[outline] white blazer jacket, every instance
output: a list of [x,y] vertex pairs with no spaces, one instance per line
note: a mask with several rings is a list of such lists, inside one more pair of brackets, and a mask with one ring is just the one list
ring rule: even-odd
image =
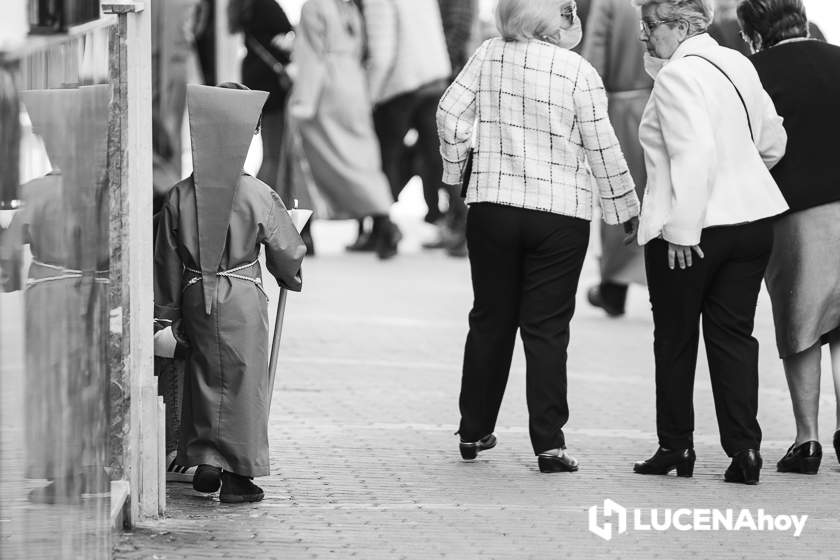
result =
[[[670,242],[682,245],[699,244],[702,228],[747,223],[782,214],[789,207],[769,171],[785,154],[787,138],[783,123],[750,61],[736,51],[722,47],[707,33],[685,40],[658,74],[640,126],[640,139],[645,152],[648,179],[640,219],[638,242],[642,245],[659,236]],[[731,82],[710,62],[691,54],[699,54],[717,64],[736,85],[746,104],[747,112]],[[754,138],[749,135],[747,110]]]

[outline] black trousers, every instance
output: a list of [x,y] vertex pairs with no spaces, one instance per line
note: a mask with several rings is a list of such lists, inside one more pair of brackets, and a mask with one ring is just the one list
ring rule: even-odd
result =
[[773,236],[772,223],[767,220],[744,225],[709,228],[703,231],[700,246],[705,255],[704,260],[694,256],[694,264],[691,268],[669,270],[667,260],[667,243],[662,240],[651,241],[645,248],[646,271],[654,321],[654,347],[656,378],[657,429],[660,446],[672,449],[692,447],[694,426],[693,391],[701,319],[722,446],[729,457],[744,449],[760,449],[761,431],[757,420],[758,398],[758,342],[752,335],[758,295],[772,245]]
[[575,297],[589,238],[589,221],[548,213],[486,203],[472,204],[467,217],[467,239],[475,303],[469,315],[469,332],[465,347],[460,402],[461,419],[460,434],[463,441],[475,441],[494,431],[497,418],[508,378],[517,329],[520,330],[526,356],[526,392],[529,415],[529,432],[535,454],[551,449],[566,447],[562,428],[568,419],[566,362],[571,320],[575,306]]
[[[416,148],[418,157],[414,160],[420,162],[419,172],[423,185],[424,197],[428,210],[426,219],[430,224],[443,217],[439,207],[439,192],[444,186],[441,179],[443,171],[436,121],[436,113],[441,91],[432,90],[413,92],[401,95],[378,106],[374,112],[375,129],[380,143],[383,170],[388,179],[395,201],[405,186],[405,165],[412,165],[412,160],[406,160],[405,136],[410,129],[416,129],[418,136]],[[465,219],[466,208],[458,193],[448,191],[452,211],[456,213],[455,219]]]

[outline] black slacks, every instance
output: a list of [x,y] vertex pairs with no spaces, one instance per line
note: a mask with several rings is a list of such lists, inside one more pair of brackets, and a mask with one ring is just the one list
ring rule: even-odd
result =
[[657,428],[660,446],[671,449],[693,447],[694,414],[693,407],[693,390],[701,319],[722,446],[729,457],[744,449],[760,449],[761,431],[757,420],[758,398],[758,342],[752,335],[758,295],[772,245],[773,236],[772,223],[767,220],[743,225],[708,228],[703,231],[700,246],[705,255],[704,260],[694,255],[692,268],[669,270],[667,260],[667,242],[658,239],[651,241],[645,248],[646,271],[654,321],[654,344],[656,388]]
[[[436,120],[437,106],[442,92],[433,88],[428,91],[423,90],[404,94],[381,104],[374,111],[374,125],[380,144],[383,169],[391,188],[395,202],[405,185],[406,147],[403,139],[411,128],[417,129],[418,137],[416,148],[421,164],[419,170],[423,185],[424,197],[428,209],[426,221],[430,223],[438,221],[442,216],[439,206],[439,192],[444,186],[441,180],[443,169]],[[458,193],[450,188],[448,192],[452,211],[455,215],[454,220],[465,219],[466,208]]]
[[463,441],[475,441],[494,431],[509,373],[517,328],[521,335],[526,356],[526,392],[529,415],[529,432],[535,454],[551,449],[566,447],[562,428],[568,419],[566,362],[571,320],[575,306],[575,296],[589,238],[589,221],[550,213],[486,203],[472,204],[467,217],[467,239],[475,303],[469,315],[469,332],[465,347],[460,400],[460,434]]

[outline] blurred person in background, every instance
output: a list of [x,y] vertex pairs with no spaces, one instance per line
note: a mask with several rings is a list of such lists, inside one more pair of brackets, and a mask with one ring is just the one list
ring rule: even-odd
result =
[[795,442],[777,465],[778,471],[816,474],[820,465],[822,453],[818,430],[818,416],[820,396],[821,345],[829,345],[837,408],[834,447],[840,462],[840,255],[840,160],[837,149],[837,134],[840,129],[840,47],[809,38],[808,22],[802,0],[744,0],[738,7],[738,16],[746,39],[755,55],[750,58],[782,118],[788,137],[787,152],[772,172],[790,207],[790,212],[774,223],[774,244],[765,278],[772,305],[778,351],[783,363],[792,400],[796,429]]
[[230,0],[228,4],[228,19],[231,33],[242,33],[247,52],[242,64],[242,83],[250,89],[269,92],[269,97],[262,114],[261,136],[262,142],[262,161],[257,178],[277,190],[278,165],[282,147],[286,101],[292,84],[286,68],[290,61],[292,44],[295,36],[292,25],[284,11],[275,0]]
[[171,138],[163,122],[157,115],[153,115],[152,128],[153,160],[153,217],[156,218],[165,201],[167,194],[172,187],[180,178],[172,163],[175,156]]
[[472,40],[472,35],[477,16],[478,0],[438,0],[447,50],[450,62],[452,81],[458,75],[465,65],[471,53],[470,47]]
[[[645,71],[643,61],[644,47],[638,39],[640,11],[627,0],[592,0],[582,55],[602,77],[609,101],[609,118],[614,128],[641,200],[646,182],[644,155],[639,139],[638,132],[643,112],[649,98],[653,82]],[[629,246],[624,243],[624,232],[622,228],[601,222],[601,234],[600,283],[590,288],[587,295],[589,303],[603,309],[610,316],[616,317],[624,314],[629,283],[645,284],[644,255],[642,248],[635,244]]]
[[292,57],[296,72],[288,109],[299,131],[302,148],[318,192],[330,207],[331,217],[361,219],[373,216],[373,244],[379,259],[390,259],[396,255],[401,234],[388,215],[393,202],[388,180],[383,172],[379,145],[374,131],[371,97],[362,63],[366,56],[364,23],[358,5],[352,0],[309,0],[303,5]]
[[367,76],[371,98],[374,104],[374,122],[381,149],[382,166],[390,185],[392,197],[395,202],[404,187],[405,135],[411,128],[417,131],[417,149],[422,162],[421,175],[427,210],[425,221],[429,223],[441,223],[443,215],[439,207],[439,193],[444,187],[441,181],[442,172],[435,118],[437,104],[451,77],[451,69],[438,0],[363,0],[368,43]]
[[692,477],[695,463],[693,393],[701,318],[722,447],[732,460],[723,477],[726,482],[758,484],[762,462],[760,451],[761,431],[758,421],[758,342],[753,336],[757,299],[773,242],[772,219],[789,208],[769,171],[784,155],[787,136],[771,100],[749,61],[737,52],[720,46],[706,31],[712,20],[711,0],[633,0],[642,10],[640,37],[646,46],[645,66],[655,83],[640,126],[640,139],[645,152],[647,183],[640,220],[638,243],[645,246],[646,272],[653,316],[658,448],[652,458],[634,464],[635,473],[662,476],[676,469],[679,476]]
[[195,10],[193,34],[195,39],[195,50],[204,85],[216,85],[217,81],[216,72],[217,59],[216,54],[216,32],[215,28],[216,22],[216,0],[199,0]]
[[713,23],[709,26],[708,33],[722,46],[736,50],[747,57],[750,53],[749,48],[744,40],[740,37],[740,27],[736,15],[735,10],[739,0],[714,0],[714,5],[715,9]]
[[[474,297],[464,355],[460,400],[460,453],[466,461],[497,444],[493,433],[508,378],[518,329],[525,349],[530,438],[541,472],[570,472],[578,470],[578,461],[567,452],[563,428],[569,417],[566,361],[575,296],[588,244],[594,197],[599,198],[603,219],[612,224],[624,223],[631,241],[640,207],[631,175],[607,115],[607,99],[601,78],[593,67],[570,49],[581,43],[582,31],[573,0],[499,0],[497,18],[502,37],[485,41],[442,97],[437,115],[445,184],[455,185],[467,181],[466,200],[470,206],[466,231]],[[468,158],[473,157],[472,172],[465,176]]]
[[[168,482],[191,482],[196,467],[185,467],[177,464],[176,459],[178,443],[180,438],[181,415],[185,361],[185,348],[182,344],[178,352],[174,352],[170,355],[162,356],[155,352],[154,371],[158,381],[158,394],[163,398],[165,406],[165,429],[166,477]],[[170,190],[181,179],[172,167],[173,150],[169,135],[162,122],[153,115],[152,139],[153,143],[153,244],[157,233],[161,212]],[[165,325],[155,324],[156,340],[161,332]]]
[[[477,16],[477,0],[439,0],[439,5],[447,49],[452,70],[450,84],[464,67],[471,53],[472,36]],[[462,257],[466,256],[466,205],[457,190],[451,188],[447,193],[449,202],[445,217],[439,228],[439,241],[428,244],[424,244],[424,248],[444,247],[450,256]],[[435,153],[435,160],[439,159],[439,155]]]
[[186,105],[186,90],[188,71],[188,64],[193,48],[193,25],[197,0],[151,0],[152,36],[152,71],[153,111],[168,133],[172,148],[172,158],[169,162],[173,170],[180,176],[182,164],[182,128]]

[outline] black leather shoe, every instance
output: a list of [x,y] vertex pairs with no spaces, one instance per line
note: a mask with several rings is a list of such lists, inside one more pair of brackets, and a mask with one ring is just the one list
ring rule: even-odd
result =
[[725,472],[724,477],[725,482],[741,483],[751,485],[757,484],[759,480],[759,475],[763,462],[759,451],[755,449],[747,449],[741,451],[734,456],[730,465]]
[[634,472],[639,474],[660,475],[666,475],[675,469],[679,477],[692,477],[696,456],[694,450],[690,448],[670,450],[659,447],[654,455],[648,459],[634,464]]
[[380,260],[387,260],[397,255],[398,249],[398,245],[402,238],[402,234],[400,230],[394,223],[387,221],[382,224],[379,230],[373,235],[376,239],[376,254]]
[[220,488],[222,468],[209,465],[199,465],[196,470],[193,480],[193,487],[197,492],[206,493],[216,492]]
[[461,455],[464,460],[471,460],[476,459],[478,453],[482,451],[491,449],[497,445],[497,439],[493,434],[489,434],[475,442],[465,442],[461,440],[459,447]]
[[838,462],[840,462],[840,430],[839,430],[835,432],[833,440],[833,445],[837,458]]
[[264,491],[253,483],[251,478],[226,471],[221,474],[221,490],[219,496],[219,500],[224,503],[242,503],[257,502],[263,500],[264,496]]
[[575,458],[565,452],[563,455],[543,454],[538,455],[538,464],[540,472],[545,473],[568,472],[575,472],[579,470],[579,463]]
[[345,250],[349,252],[374,252],[376,249],[376,240],[370,233],[362,232],[354,243],[345,247]]
[[[588,302],[595,307],[599,307],[605,311],[609,317],[619,317],[624,315],[625,311],[623,301],[620,305],[616,302],[613,302],[604,294],[602,285],[597,285],[590,288],[587,293]],[[626,285],[624,288],[626,293]]]
[[780,459],[777,464],[777,468],[778,472],[787,472],[807,474],[817,474],[822,458],[822,451],[821,444],[816,441],[808,441],[798,446],[792,445],[787,452],[785,456]]

